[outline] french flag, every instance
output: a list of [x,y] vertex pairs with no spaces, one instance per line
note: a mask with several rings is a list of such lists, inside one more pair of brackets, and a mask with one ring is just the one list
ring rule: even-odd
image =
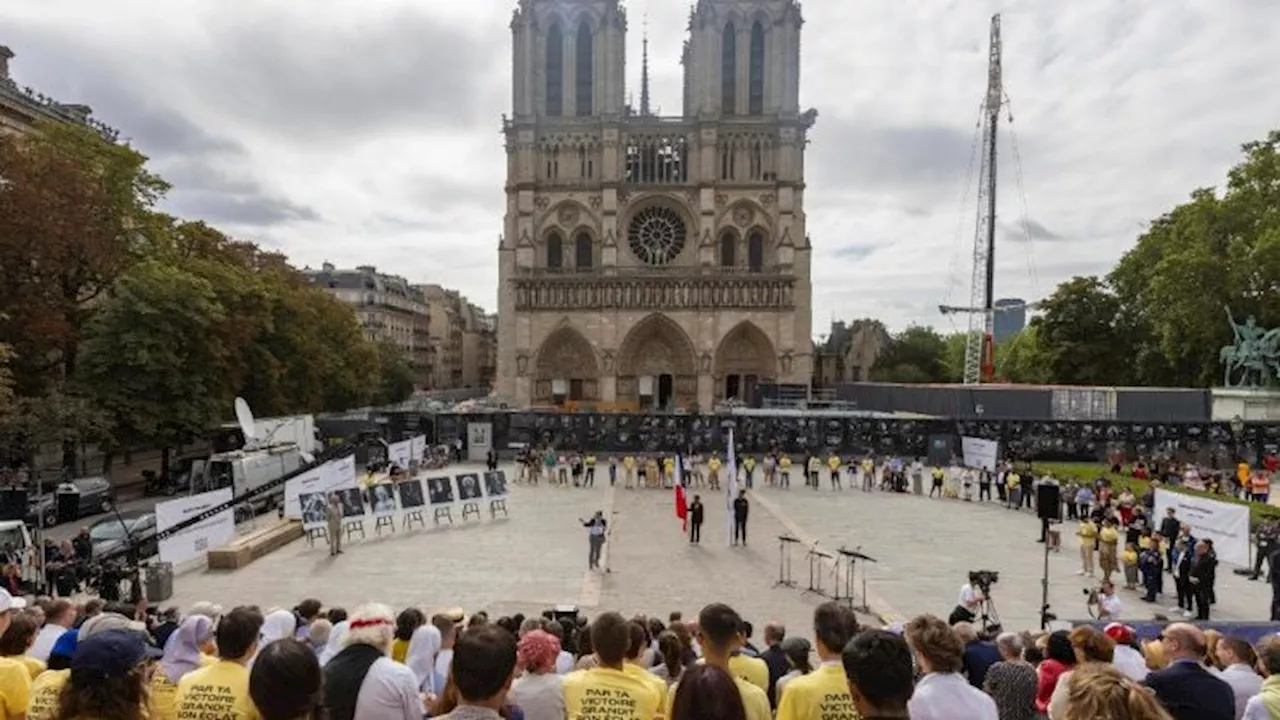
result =
[[682,521],[682,532],[687,532],[688,518],[688,511],[682,473],[683,464],[681,456],[677,455],[675,459],[675,481],[674,485],[675,499],[675,516]]

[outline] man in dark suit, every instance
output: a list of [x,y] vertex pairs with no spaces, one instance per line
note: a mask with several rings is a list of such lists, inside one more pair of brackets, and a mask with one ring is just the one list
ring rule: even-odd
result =
[[1207,539],[1196,544],[1194,551],[1195,555],[1190,568],[1189,579],[1192,595],[1195,601],[1196,614],[1197,620],[1210,620],[1210,607],[1214,599],[1214,591],[1213,587],[1216,577],[1216,571],[1217,559],[1212,547],[1212,541]]
[[704,508],[699,495],[694,495],[692,503],[689,507],[690,535],[690,542],[694,544],[700,543],[700,533],[701,527],[704,521]]
[[759,656],[765,662],[769,672],[769,683],[767,694],[773,707],[777,706],[776,689],[776,681],[791,670],[786,654],[782,648],[782,643],[785,638],[785,627],[779,622],[770,622],[764,629],[764,640],[767,647]]
[[1158,700],[1175,720],[1235,720],[1234,692],[1226,682],[1209,673],[1203,665],[1207,649],[1206,638],[1200,628],[1184,623],[1175,623],[1167,626],[1160,637],[1165,656],[1170,661],[1167,668],[1149,674],[1143,683],[1154,691]]

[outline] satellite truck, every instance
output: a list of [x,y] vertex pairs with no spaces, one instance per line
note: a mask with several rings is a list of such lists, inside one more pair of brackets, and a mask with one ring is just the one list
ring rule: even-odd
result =
[[[234,401],[237,423],[245,439],[244,447],[234,451],[215,453],[208,458],[201,473],[194,470],[190,490],[192,495],[230,487],[236,497],[265,485],[312,462],[321,447],[315,436],[314,416],[306,415],[256,420],[247,402],[239,397]],[[284,491],[283,486],[277,491],[255,499],[236,510],[237,521],[244,521],[258,513],[283,507]]]

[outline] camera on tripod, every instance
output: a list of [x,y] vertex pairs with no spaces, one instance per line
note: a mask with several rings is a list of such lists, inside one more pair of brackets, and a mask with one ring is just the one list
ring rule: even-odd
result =
[[989,595],[990,587],[999,582],[999,571],[978,570],[976,571],[970,571],[968,575],[970,583],[982,591],[985,595]]

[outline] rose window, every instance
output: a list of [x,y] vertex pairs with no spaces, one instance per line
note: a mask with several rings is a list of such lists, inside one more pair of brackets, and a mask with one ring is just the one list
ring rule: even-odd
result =
[[686,239],[686,228],[684,222],[677,212],[665,207],[651,207],[642,210],[633,217],[628,228],[628,240],[630,249],[640,260],[650,265],[664,265],[673,261],[680,253],[684,247]]

